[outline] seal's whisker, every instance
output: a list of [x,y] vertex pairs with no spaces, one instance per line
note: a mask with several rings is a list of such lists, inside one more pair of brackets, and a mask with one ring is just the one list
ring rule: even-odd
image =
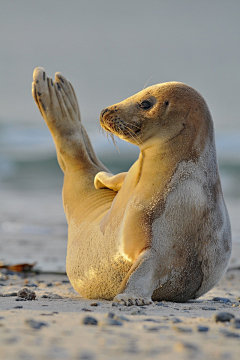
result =
[[125,126],[127,131],[128,131],[128,134],[136,141],[138,145],[142,144],[142,141],[141,140],[132,129],[127,126]]
[[128,122],[124,121],[124,125],[125,124],[132,126],[137,128],[135,129],[141,129],[141,127],[137,125],[132,124]]
[[145,89],[145,88],[150,80],[153,76],[151,76],[144,85],[143,89]]

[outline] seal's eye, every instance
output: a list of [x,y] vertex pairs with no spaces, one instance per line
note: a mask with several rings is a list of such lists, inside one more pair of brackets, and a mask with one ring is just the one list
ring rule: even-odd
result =
[[143,100],[139,105],[142,109],[147,110],[148,110],[154,105],[148,100]]

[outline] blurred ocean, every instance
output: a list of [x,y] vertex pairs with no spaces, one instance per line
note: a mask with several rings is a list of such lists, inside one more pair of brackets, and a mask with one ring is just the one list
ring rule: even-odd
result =
[[[62,180],[63,176],[56,159],[55,149],[52,138],[48,129],[46,126],[34,126],[17,124],[13,125],[4,124],[0,124],[0,185],[3,187],[33,191],[53,191],[60,192],[62,184]],[[216,143],[218,159],[223,189],[225,196],[235,198],[240,196],[240,132],[224,132],[216,133]],[[106,138],[100,128],[100,124],[90,125],[86,126],[93,145],[96,152],[105,165],[114,173],[128,170],[138,156],[138,148],[132,144],[116,139],[118,150],[113,144],[111,140]]]

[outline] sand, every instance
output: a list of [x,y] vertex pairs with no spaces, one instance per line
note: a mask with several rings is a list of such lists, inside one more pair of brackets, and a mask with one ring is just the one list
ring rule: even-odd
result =
[[[239,201],[231,201],[228,205],[233,227],[233,252],[229,270],[219,284],[199,299],[185,303],[160,302],[150,306],[136,307],[112,306],[112,302],[101,300],[85,300],[73,290],[66,275],[56,274],[42,274],[28,273],[24,275],[15,273],[2,272],[0,279],[0,359],[80,359],[84,360],[147,359],[240,359],[240,323],[235,319],[240,319],[240,227],[238,219]],[[1,193],[1,198],[4,203],[4,211],[0,209],[0,214],[2,221],[0,228],[1,242],[1,259],[11,263],[25,261],[31,263],[38,261],[35,267],[44,270],[64,271],[67,240],[67,229],[60,197],[38,195],[25,197],[23,203],[21,195],[10,196],[6,191]],[[36,300],[22,300],[16,293],[25,287],[36,293]],[[233,315],[231,321],[216,322],[216,315],[223,312]],[[33,203],[38,205],[33,210]]]

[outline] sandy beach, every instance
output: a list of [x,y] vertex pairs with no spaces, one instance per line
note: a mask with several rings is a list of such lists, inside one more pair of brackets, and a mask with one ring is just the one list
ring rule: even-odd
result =
[[[67,228],[62,208],[60,195],[53,194],[46,197],[42,194],[31,194],[21,204],[22,194],[15,193],[15,207],[12,203],[14,198],[5,191],[1,193],[5,206],[5,211],[1,215],[3,220],[1,228],[1,253],[2,259],[12,264],[14,259],[20,262],[37,263],[33,269],[38,269],[52,272],[51,274],[33,273],[20,274],[2,270],[0,281],[0,359],[7,359],[128,359],[198,359],[239,359],[240,349],[240,236],[237,212],[239,202],[233,201],[228,203],[233,229],[233,251],[229,270],[217,286],[199,299],[185,303],[160,302],[150,306],[136,307],[113,306],[112,302],[101,300],[86,300],[74,291],[66,275],[56,274],[56,272],[64,272],[67,240]],[[35,300],[27,300],[17,295],[24,287],[34,292]],[[34,214],[30,211],[33,203],[37,204]]]

